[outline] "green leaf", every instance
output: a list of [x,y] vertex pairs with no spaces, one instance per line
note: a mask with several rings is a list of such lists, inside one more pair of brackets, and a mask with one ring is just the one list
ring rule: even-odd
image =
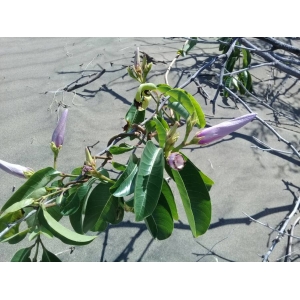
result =
[[252,80],[252,75],[248,72],[250,71],[247,71],[248,77],[247,83],[246,87],[249,92],[252,92],[253,91]]
[[125,143],[123,143],[118,146],[113,146],[109,148],[109,152],[114,155],[115,155],[121,154],[132,150],[135,148],[131,145],[129,145]]
[[116,170],[123,171],[126,169],[126,165],[124,165],[114,161],[111,162],[112,165]]
[[161,194],[158,203],[151,215],[146,218],[144,220],[147,227],[153,238],[157,238],[159,240],[163,240],[168,238],[172,233],[174,227],[173,220],[170,208],[169,209],[168,203],[163,194],[162,192]]
[[[110,190],[111,184],[105,184],[99,183],[92,191],[87,200],[85,211],[85,216],[83,222],[83,231],[86,232],[93,229],[97,222],[102,224],[104,221],[109,222],[116,218],[112,217],[113,216],[117,217],[118,211],[117,213],[118,207],[118,198],[111,195]],[[103,226],[101,224],[101,228],[104,228],[105,223]]]
[[163,154],[163,149],[156,147],[151,140],[147,141],[147,142],[140,161],[136,182],[134,196],[135,194],[134,203],[134,208],[136,221],[140,221],[151,214],[155,208],[157,204],[160,195],[163,182],[164,159]]
[[182,104],[176,101],[172,102],[168,102],[168,106],[169,108],[174,110],[176,112],[186,120],[189,116],[189,112],[186,110]]
[[115,184],[110,188],[110,191],[114,196],[119,197],[123,197],[131,194],[134,192],[135,184],[135,179],[138,168],[138,159],[134,153],[130,157],[127,168],[119,178]]
[[145,110],[140,111],[133,105],[131,105],[127,113],[126,114],[125,119],[129,125],[129,130],[127,130],[127,132],[131,129],[131,125],[134,124],[138,124],[144,121],[145,117]]
[[78,188],[77,188],[75,192],[69,195],[64,204],[61,208],[60,213],[66,216],[67,216],[72,214],[76,212],[79,208],[82,200],[89,191],[89,185],[87,184],[83,184],[83,185]]
[[226,67],[226,69],[229,73],[233,71],[234,66],[238,58],[239,57],[233,56],[231,55],[227,62]]
[[[71,222],[72,227],[75,231],[76,232],[80,234],[84,234],[83,227],[83,217],[84,211],[88,197],[89,197],[89,193],[86,193],[86,194],[83,200],[81,201],[79,209],[73,214],[69,216],[70,224]],[[86,184],[89,185],[89,191],[93,183],[91,183],[90,181]]]
[[53,238],[53,236],[52,232],[51,232],[42,225],[38,225],[40,226],[36,226],[29,236],[28,239],[30,241],[34,239],[39,235],[42,234],[48,238]]
[[247,49],[242,49],[243,59],[243,68],[247,68],[251,63],[251,55],[249,50]]
[[23,248],[19,250],[16,252],[11,260],[11,262],[31,262],[30,256],[32,248],[35,246],[33,245],[27,248]]
[[150,132],[155,132],[156,130],[156,122],[154,120],[150,120],[146,122],[145,125],[147,131]]
[[198,124],[200,128],[204,128],[206,124],[204,112],[203,113],[202,109],[199,104],[193,96],[184,90],[182,89],[176,88],[167,92],[166,94],[170,96],[176,100],[177,101],[181,103],[191,116],[194,112],[196,112],[197,120],[197,124]]
[[162,193],[166,200],[170,209],[171,214],[174,220],[178,220],[179,219],[176,205],[175,201],[174,196],[170,187],[167,181],[164,179],[162,187]]
[[62,241],[63,243],[71,245],[84,245],[88,244],[93,241],[96,237],[97,236],[90,236],[82,235],[70,230],[59,223],[44,209],[39,209],[38,215],[40,223],[53,233],[53,235]]
[[3,240],[1,240],[2,243],[7,242],[10,244],[16,244],[23,240],[26,236],[30,229],[31,228],[27,228],[27,229],[21,232],[19,232]]
[[14,212],[19,210],[27,206],[31,205],[34,201],[36,199],[32,198],[28,198],[15,203],[2,212],[2,214],[0,216],[1,218],[5,216],[6,214]]
[[41,262],[61,262],[61,260],[53,253],[49,251],[43,246],[43,251],[42,258]]
[[[226,44],[220,43],[219,48],[220,51],[224,51],[222,52],[225,53],[229,50],[230,44]],[[227,43],[231,43],[231,41],[232,39],[228,37],[222,37],[224,38],[220,38],[219,41],[222,41]]]
[[[19,210],[14,212],[6,214],[6,215],[0,218],[0,232],[1,232],[8,227],[8,225],[13,223],[22,218],[23,216],[23,214],[21,210]],[[18,233],[20,224],[17,224],[9,229],[9,231],[0,239],[1,241],[6,239]]]
[[159,116],[157,116],[157,118],[161,123],[166,130],[169,130],[170,129],[168,124],[165,119]]
[[193,37],[192,40],[190,40],[183,46],[182,53],[180,53],[184,58],[188,53],[197,43],[197,37]]
[[61,173],[59,172],[54,169],[50,167],[47,167],[47,168],[40,170],[36,172],[20,187],[4,205],[1,210],[2,211],[6,209],[17,202],[18,202],[26,198],[33,198],[32,195],[37,190],[42,187],[44,187],[52,180]]
[[156,130],[158,134],[159,144],[160,147],[163,148],[164,148],[165,143],[167,134],[166,131],[166,130],[162,124],[158,119],[154,117],[153,120],[155,121],[156,125]]
[[210,224],[211,218],[211,204],[210,197],[205,184],[200,174],[198,169],[188,160],[187,160],[184,167],[181,171],[171,170],[179,191],[188,220],[190,226],[194,237],[204,234],[207,230]]
[[158,83],[157,88],[159,91],[160,92],[164,94],[170,90],[172,89],[172,87],[166,84],[159,84]]

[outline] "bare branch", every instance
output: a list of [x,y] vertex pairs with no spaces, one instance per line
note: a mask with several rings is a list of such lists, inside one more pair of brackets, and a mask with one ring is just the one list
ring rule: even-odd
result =
[[[256,116],[256,119],[262,123],[262,124],[268,128],[275,134],[279,141],[282,141],[286,144],[292,149],[294,154],[296,154],[300,159],[300,154],[297,150],[291,143],[280,136],[275,129],[263,120],[260,117]],[[229,92],[231,96],[232,96],[237,100],[251,113],[253,113],[253,112],[249,106],[239,97],[228,88],[226,87],[224,87],[225,90]]]
[[287,262],[291,262],[292,246],[292,238],[294,237],[293,235],[295,226],[299,223],[300,219],[300,217],[298,217],[294,223],[292,226],[291,224],[290,235],[288,239],[287,250],[288,253],[287,253],[285,261]]
[[[270,62],[274,62],[275,63],[275,67],[284,72],[299,79],[300,79],[300,71],[299,71],[284,64],[278,60],[276,60],[271,54],[264,52],[260,51],[256,53],[256,54],[262,57],[266,60]],[[246,39],[245,38],[241,38],[240,40],[242,44],[243,44],[249,47],[253,48],[253,50],[261,50],[254,45]]]
[[[70,92],[74,90],[82,87],[89,84],[94,81],[101,77],[106,71],[104,68],[102,71],[98,72],[88,75],[84,75],[80,77],[80,78],[66,86],[66,87],[62,89],[67,92]],[[77,84],[77,82],[81,80],[83,78],[84,78],[87,77],[92,78],[88,80],[87,81],[80,84]],[[72,83],[73,85],[75,82],[75,85],[71,87]],[[95,77],[92,77],[93,76]]]
[[292,237],[296,239],[299,239],[300,241],[300,237],[294,236],[285,232],[281,232],[281,231],[274,228],[269,225],[259,221],[253,218],[244,212],[242,213],[245,215],[253,221],[270,229],[273,231],[280,233],[281,236],[287,236]]
[[255,37],[258,39],[268,43],[272,45],[272,51],[279,49],[281,49],[289,52],[294,54],[298,56],[300,56],[300,49],[291,45],[285,43],[275,39],[276,38],[268,37]]
[[300,197],[298,197],[298,200],[297,200],[293,210],[290,214],[286,219],[280,230],[278,235],[277,236],[273,241],[271,246],[266,254],[264,255],[263,262],[267,262],[270,255],[274,249],[276,245],[280,240],[283,235],[284,231],[290,220],[292,218],[299,208],[300,202]]

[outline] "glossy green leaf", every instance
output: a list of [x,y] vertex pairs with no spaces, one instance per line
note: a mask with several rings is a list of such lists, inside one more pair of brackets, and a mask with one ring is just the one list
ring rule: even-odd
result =
[[134,192],[135,184],[135,179],[138,168],[138,159],[134,153],[130,157],[127,168],[119,178],[115,184],[110,188],[110,191],[114,196],[119,197],[123,197],[131,194]]
[[161,123],[166,130],[169,130],[170,129],[168,124],[164,118],[160,116],[157,116],[157,118]]
[[166,94],[172,97],[172,98],[181,103],[191,116],[195,111],[197,118],[197,123],[200,128],[204,128],[206,124],[204,112],[203,111],[199,104],[193,96],[184,90],[177,88],[176,88],[167,92]]
[[26,198],[33,198],[31,195],[37,190],[40,188],[44,187],[52,180],[61,173],[59,172],[54,169],[50,167],[47,167],[47,168],[40,170],[36,172],[20,187],[4,205],[1,210],[2,211],[3,211],[12,205]]
[[178,220],[179,219],[176,205],[173,193],[167,181],[164,179],[162,187],[162,191],[161,191],[167,202],[172,216],[174,220]]
[[88,244],[93,241],[96,237],[97,236],[88,236],[79,234],[65,227],[58,222],[44,209],[40,209],[38,213],[39,220],[43,226],[44,226],[52,232],[54,236],[61,240],[63,243],[71,245],[84,245]]
[[69,195],[64,204],[61,208],[60,213],[66,216],[70,215],[74,213],[79,209],[80,205],[81,202],[89,190],[89,185],[85,184],[83,184],[83,185],[77,188],[75,192]]
[[107,229],[108,223],[108,222],[112,224],[116,224],[120,223],[123,219],[124,215],[124,202],[122,198],[112,197],[110,197],[109,200],[103,209],[103,210],[96,223],[91,230],[91,231],[98,232],[102,232]]
[[42,258],[41,262],[61,262],[61,260],[53,253],[49,251],[43,246],[43,251]]
[[162,124],[157,118],[153,118],[154,122],[155,120],[156,126],[156,130],[158,134],[159,146],[162,148],[164,148],[165,143],[167,134],[166,131],[166,130]]
[[228,72],[232,72],[235,64],[238,58],[239,57],[233,56],[231,55],[227,62],[226,67],[226,69]]
[[5,216],[6,214],[14,212],[19,210],[27,206],[31,205],[34,201],[36,199],[32,198],[29,198],[25,199],[15,203],[3,211],[1,215],[0,216],[1,218]]
[[158,83],[157,88],[159,91],[160,92],[163,94],[164,94],[170,90],[172,89],[172,87],[166,84],[159,84]]
[[52,232],[47,229],[42,225],[38,225],[40,226],[36,226],[32,232],[30,234],[28,238],[29,242],[30,241],[34,239],[39,235],[42,234],[48,238],[53,238],[53,236]]
[[31,262],[30,256],[32,248],[35,246],[33,245],[27,248],[23,248],[19,250],[16,252],[11,260],[11,262]]
[[248,78],[246,87],[249,92],[252,92],[253,91],[252,80],[252,76],[247,70]]
[[151,214],[156,206],[160,195],[163,182],[164,159],[163,154],[163,149],[158,148],[154,145],[152,141],[147,141],[146,146],[144,149],[140,162],[136,180],[134,204],[134,208],[136,221],[140,221]]
[[198,169],[188,160],[187,160],[184,167],[181,171],[177,171],[172,169],[172,173],[174,178],[182,200],[186,215],[194,237],[204,234],[207,230],[210,224],[211,218],[211,204],[210,197],[205,184],[200,174]]
[[[4,216],[0,218],[0,232],[1,232],[8,227],[8,225],[13,223],[22,218],[23,216],[23,212],[20,210],[17,211],[9,213]],[[18,233],[20,224],[18,224],[14,226],[10,228],[10,229],[5,235],[0,238],[1,241],[6,239]]]
[[60,212],[60,208],[57,206],[54,206],[47,208],[47,212],[57,221],[58,221],[63,217],[61,213]]
[[[230,44],[228,43],[231,43],[232,39],[228,37],[223,37],[218,40],[221,41],[226,42],[224,43],[220,43],[219,48],[220,51],[224,51],[222,52],[225,53],[229,50]],[[226,43],[228,44],[225,44]]]
[[147,121],[145,124],[146,130],[149,132],[155,132],[156,130],[156,125],[155,121],[151,119],[152,120]]
[[188,41],[183,47],[183,48],[181,52],[183,53],[180,53],[184,58],[188,53],[197,43],[197,37],[193,37],[190,41],[189,39]]
[[[75,231],[76,232],[80,234],[84,234],[83,227],[83,217],[86,204],[87,200],[89,196],[89,192],[88,194],[87,192],[83,200],[81,201],[79,209],[73,214],[69,216],[70,224],[71,222],[72,227]],[[89,191],[92,186],[92,184],[93,183],[89,182],[87,184],[89,187]]]
[[108,226],[108,222],[103,219],[99,218],[101,219],[98,219],[96,223],[93,227],[93,228],[90,229],[90,231],[95,232],[101,232],[105,231]]
[[129,126],[129,130],[131,126],[133,124],[138,124],[144,121],[145,117],[145,110],[140,111],[133,105],[131,105],[127,113],[126,112],[125,120],[128,122]]
[[1,240],[2,243],[7,242],[10,244],[16,244],[23,240],[26,236],[30,229],[31,228],[27,228],[27,229],[17,233],[3,240]]
[[111,163],[114,168],[119,171],[124,171],[126,169],[126,165],[118,163],[119,162],[112,161]]
[[110,147],[109,152],[114,155],[122,154],[123,153],[133,150],[134,148],[133,146],[125,143],[122,143],[118,146],[114,146]]
[[86,232],[93,229],[97,222],[104,223],[100,220],[103,220],[109,222],[113,219],[113,215],[117,218],[118,202],[118,198],[113,196],[110,191],[111,184],[105,184],[99,183],[92,191],[88,198],[85,210],[85,214],[83,222],[83,231]]
[[161,193],[158,203],[151,215],[144,219],[146,225],[153,238],[157,238],[159,240],[163,240],[168,238],[172,233],[174,226],[171,210],[170,209],[167,201],[165,198],[163,193]]
[[168,106],[169,108],[174,110],[176,112],[186,120],[189,116],[189,112],[186,110],[182,104],[176,101],[172,102],[168,102]]
[[251,55],[249,50],[247,49],[242,49],[243,59],[243,68],[247,68],[251,63]]

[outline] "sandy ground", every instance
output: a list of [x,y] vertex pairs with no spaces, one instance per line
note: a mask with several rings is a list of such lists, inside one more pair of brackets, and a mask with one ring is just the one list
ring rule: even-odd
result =
[[[184,39],[150,38],[123,38],[1,38],[0,57],[1,72],[0,77],[0,159],[30,167],[36,170],[52,165],[52,154],[49,144],[57,118],[57,101],[61,100],[70,105],[66,138],[58,163],[59,169],[69,172],[82,164],[84,157],[84,147],[98,142],[94,152],[100,152],[112,136],[122,131],[125,114],[132,101],[138,83],[128,77],[124,66],[132,64],[133,53],[136,46],[158,60],[170,63],[184,43]],[[64,261],[170,261],[211,262],[220,261],[259,262],[271,245],[277,233],[250,220],[243,212],[264,223],[278,229],[285,217],[292,211],[295,201],[295,194],[299,185],[299,159],[295,156],[265,152],[250,147],[257,144],[252,137],[255,136],[274,148],[289,151],[286,145],[278,140],[268,129],[262,127],[257,120],[220,141],[204,148],[195,147],[183,150],[200,169],[215,181],[211,194],[213,212],[211,225],[206,234],[197,238],[192,237],[178,193],[175,193],[180,218],[171,237],[164,241],[153,240],[144,223],[136,223],[132,215],[126,214],[122,223],[116,226],[111,226],[92,243],[83,247],[77,247],[71,255],[68,250],[69,246],[57,240],[45,240],[45,244]],[[263,99],[275,97],[274,107],[291,115],[300,120],[299,83],[294,79],[276,70],[272,74],[271,67],[251,72],[260,79],[255,79],[255,91]],[[169,84],[174,86],[183,82],[200,67],[202,61],[214,52],[220,54],[216,44],[198,44],[188,57],[179,59],[169,75]],[[190,85],[186,89],[194,95],[207,115],[207,123],[211,125],[248,113],[239,103],[236,107],[232,101],[225,102],[219,97],[215,116],[213,118],[210,103],[206,105],[203,97],[196,93],[196,86]],[[100,79],[77,91],[75,99],[73,93],[57,94],[54,99],[54,92],[79,78],[83,72],[100,71],[103,67],[107,71]],[[25,181],[9,175],[0,170],[0,206],[11,196],[13,186],[20,187]],[[274,128],[286,139],[299,148],[300,128],[281,118],[281,125]],[[10,261],[15,251],[30,244],[27,239],[16,245],[0,244],[0,261]],[[167,64],[159,63],[153,66],[150,78],[153,83],[164,83],[163,75],[167,68]],[[286,254],[287,237],[283,237],[270,256],[270,261],[275,261]],[[272,125],[275,117],[253,99],[250,107]],[[208,95],[213,98],[215,85],[212,80],[199,78]],[[292,252],[296,262],[299,252],[299,245],[294,238]],[[300,236],[300,230],[296,226],[294,234]],[[291,182],[295,187],[286,184]]]

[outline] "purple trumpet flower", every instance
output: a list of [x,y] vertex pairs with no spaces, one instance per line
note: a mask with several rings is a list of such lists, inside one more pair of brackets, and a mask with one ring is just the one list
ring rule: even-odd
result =
[[172,152],[167,158],[167,162],[171,168],[178,171],[182,170],[185,164],[185,162],[181,154],[177,152]]
[[66,126],[66,122],[68,113],[68,109],[65,109],[61,115],[61,116],[55,129],[52,136],[52,141],[55,145],[58,148],[63,145],[65,132]]
[[23,173],[33,173],[33,170],[29,168],[16,164],[12,164],[2,160],[0,160],[0,169],[12,175],[22,178],[26,178],[25,174]]
[[198,144],[203,145],[214,142],[235,131],[242,127],[255,118],[257,114],[255,113],[250,113],[234,119],[227,121],[221,123],[208,128],[206,128],[196,133],[195,139],[199,139],[197,141]]

